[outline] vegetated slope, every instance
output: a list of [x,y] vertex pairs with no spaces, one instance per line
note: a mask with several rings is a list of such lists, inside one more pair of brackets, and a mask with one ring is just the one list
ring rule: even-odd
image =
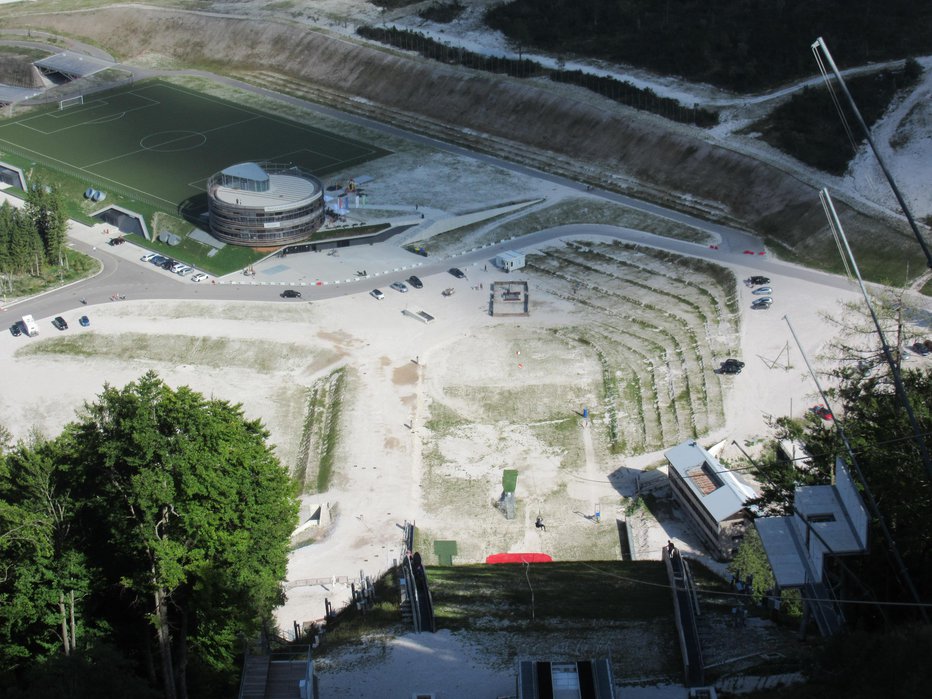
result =
[[[784,254],[817,266],[833,266],[837,256],[814,188],[770,165],[694,138],[685,130],[668,128],[666,123],[605,104],[601,106],[572,99],[573,90],[558,91],[530,82],[522,83],[385,52],[290,25],[136,7],[100,9],[92,12],[13,17],[5,21],[9,25],[50,29],[96,41],[129,62],[142,57],[168,56],[180,67],[207,67],[219,71],[270,70],[390,109],[412,113],[450,127],[449,137],[478,132],[550,153],[555,167],[571,163],[567,171],[580,174],[579,162],[611,186],[689,210],[711,213],[763,235]],[[856,252],[883,268],[886,260],[898,260],[897,271],[906,267],[904,258],[915,255],[907,229],[871,219],[842,205],[840,214]],[[918,253],[909,268],[919,270],[923,266]],[[885,276],[875,268],[864,270],[876,278]]]

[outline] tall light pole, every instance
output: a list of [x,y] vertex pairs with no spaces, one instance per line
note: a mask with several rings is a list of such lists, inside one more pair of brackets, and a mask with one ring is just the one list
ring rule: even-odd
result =
[[844,80],[835,63],[822,37],[820,37],[810,46],[823,75],[828,82],[823,61],[823,57],[834,74],[861,128],[872,151],[896,198],[926,258],[928,267],[932,269],[932,255],[906,203],[884,161],[875,145],[870,132],[851,95]]

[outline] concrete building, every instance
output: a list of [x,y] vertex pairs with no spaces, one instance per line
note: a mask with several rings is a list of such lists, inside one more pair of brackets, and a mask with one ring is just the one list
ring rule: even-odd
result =
[[834,484],[797,487],[794,492],[794,510],[792,515],[759,518],[755,523],[775,578],[777,588],[796,588],[802,590],[807,607],[823,635],[830,635],[839,629],[843,621],[841,611],[831,600],[830,585],[826,584],[826,560],[838,556],[861,555],[867,552],[869,519],[862,498],[844,462],[837,458]]
[[667,451],[665,455],[669,465],[669,478],[674,498],[682,507],[697,534],[713,555],[720,560],[726,560],[731,557],[744,533],[750,517],[745,504],[757,495],[749,486],[743,483],[706,450],[691,439]]

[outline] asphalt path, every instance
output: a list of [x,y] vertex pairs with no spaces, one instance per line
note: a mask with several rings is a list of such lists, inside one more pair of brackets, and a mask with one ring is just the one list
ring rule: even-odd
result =
[[[11,324],[25,313],[43,319],[83,307],[82,297],[89,306],[120,302],[120,297],[130,300],[206,300],[303,303],[368,292],[369,285],[328,283],[300,287],[302,299],[281,298],[282,285],[242,283],[192,283],[187,277],[182,281],[148,264],[114,254],[106,247],[95,247],[71,238],[73,248],[100,260],[101,270],[95,276],[6,306],[4,314]],[[412,255],[412,263],[421,262],[415,273],[428,285],[435,284],[438,276],[443,287],[466,286],[472,267],[491,264],[497,254],[505,250],[526,249],[563,240],[581,241],[606,238],[708,260],[756,274],[779,277],[781,285],[799,280],[821,285],[829,289],[851,289],[851,283],[845,278],[770,259],[766,255],[738,253],[634,230],[594,224],[579,224],[550,228],[498,244],[450,257],[432,259]],[[409,269],[379,276],[379,286],[406,279],[413,271]],[[450,267],[459,267],[467,273],[467,280],[457,280],[448,274]],[[351,249],[342,251],[345,256],[353,253]]]

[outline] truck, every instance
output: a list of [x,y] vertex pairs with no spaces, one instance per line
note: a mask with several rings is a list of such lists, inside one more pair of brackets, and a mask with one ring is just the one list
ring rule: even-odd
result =
[[31,315],[24,315],[22,318],[22,325],[25,332],[29,337],[35,337],[40,333],[37,325]]

